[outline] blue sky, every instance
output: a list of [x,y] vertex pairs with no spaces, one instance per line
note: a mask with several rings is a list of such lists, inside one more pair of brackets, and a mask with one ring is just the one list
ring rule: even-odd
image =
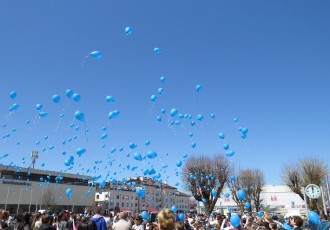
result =
[[[225,153],[221,145],[228,143],[236,153],[230,160],[241,167],[258,168],[264,172],[267,184],[281,184],[280,172],[282,165],[304,156],[317,156],[329,163],[330,133],[329,85],[330,63],[330,2],[325,0],[317,1],[238,1],[102,1],[4,1],[0,2],[1,54],[0,59],[0,93],[1,137],[9,133],[10,137],[1,139],[0,156],[9,153],[0,163],[29,166],[31,150],[41,151],[36,167],[53,170],[67,170],[64,161],[74,155],[74,166],[69,172],[84,172],[96,165],[96,170],[92,170],[91,175],[101,175],[105,178],[121,178],[141,174],[141,170],[153,166],[169,183],[182,185],[180,177],[175,175],[177,160],[183,160],[183,154],[191,155]],[[159,157],[138,162],[133,159],[133,153],[138,152],[144,155],[151,150],[156,151]],[[169,111],[176,107],[180,113],[193,115],[191,120],[169,117]],[[85,136],[83,123],[73,118],[76,110],[84,112],[88,131]],[[88,57],[82,68],[81,63],[85,56],[95,50],[102,51],[102,58],[98,60]],[[77,103],[65,96],[67,88],[81,95],[81,101]],[[38,119],[37,103],[42,104],[47,117]],[[108,113],[116,109],[120,111],[119,118],[108,120]],[[249,131],[246,140],[240,137],[239,127],[247,127]],[[196,120],[196,114],[203,114],[204,119],[192,127],[189,121]],[[61,95],[61,101],[58,105],[51,101],[53,94]],[[88,151],[79,158],[75,152],[81,146]],[[11,113],[7,109],[14,103],[19,103],[19,109]],[[104,100],[107,95],[115,96],[116,101],[110,104]],[[168,125],[171,120],[180,120],[183,125],[175,126]],[[134,30],[130,36],[126,36],[124,30],[128,25]],[[218,139],[218,132],[226,133],[226,140]],[[15,100],[8,97],[11,91],[18,92]],[[132,151],[129,147],[130,142],[136,143],[138,147]],[[155,103],[150,100],[151,94],[159,95]],[[159,55],[152,51],[157,46],[163,51]],[[133,172],[127,169],[126,165],[139,167]],[[109,136],[104,141],[99,137],[105,132]],[[198,83],[203,87],[198,93],[195,88]],[[163,95],[158,94],[158,87],[164,88]],[[161,75],[166,77],[165,84],[160,81]],[[161,123],[156,120],[156,116],[163,116]],[[193,149],[190,142],[196,142],[197,146]],[[240,118],[238,123],[232,122],[235,117]],[[146,147],[145,140],[150,140],[151,144]],[[166,109],[166,114],[161,114],[161,108]],[[216,115],[215,119],[210,118],[211,112]],[[189,131],[194,133],[192,139],[188,135]],[[167,169],[161,171],[163,165],[168,165]]]

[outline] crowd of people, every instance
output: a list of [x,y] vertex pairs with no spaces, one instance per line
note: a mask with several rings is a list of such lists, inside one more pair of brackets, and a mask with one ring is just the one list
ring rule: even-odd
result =
[[84,214],[74,214],[67,211],[63,211],[56,216],[50,215],[46,213],[24,213],[26,214],[19,213],[11,217],[7,211],[0,210],[0,221],[1,219],[0,229],[9,230],[203,230],[207,229],[220,230],[330,230],[330,223],[326,215],[320,215],[320,220],[319,224],[314,224],[309,221],[306,216],[291,216],[287,218],[280,218],[275,215],[272,216],[265,212],[262,217],[256,216],[249,216],[245,215],[241,216],[239,223],[233,225],[230,220],[230,215],[224,215],[220,213],[215,214],[208,217],[202,214],[188,214],[182,219],[175,213],[169,209],[165,209],[159,212],[155,221],[150,223],[148,219],[143,219],[141,215],[129,215],[125,212],[121,212],[115,215],[110,214],[105,216],[101,206],[95,208],[94,213]]

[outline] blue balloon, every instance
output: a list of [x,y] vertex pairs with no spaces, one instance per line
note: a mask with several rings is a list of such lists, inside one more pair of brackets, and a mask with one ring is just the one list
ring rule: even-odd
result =
[[140,161],[142,161],[142,157],[141,154],[136,152],[135,154],[134,152],[134,159]]
[[69,187],[66,191],[66,195],[69,199],[72,195],[72,189],[70,188]]
[[295,202],[293,201],[291,201],[291,205],[295,205]]
[[212,119],[215,119],[215,114],[211,113],[210,116]]
[[102,55],[100,51],[94,51],[90,53],[90,56],[95,59],[99,59],[103,56]]
[[180,160],[179,159],[176,163],[177,168],[178,167],[181,167],[182,165],[182,161]]
[[86,152],[86,149],[84,148],[79,148],[76,150],[76,154],[80,157]]
[[174,204],[171,208],[171,212],[172,210],[175,214],[177,212],[177,208]]
[[114,97],[109,95],[109,96],[106,97],[106,102],[115,102],[115,98]]
[[218,136],[220,139],[224,139],[225,138],[225,134],[223,133],[219,133]]
[[241,133],[246,135],[248,133],[248,129],[246,128],[242,128]]
[[191,126],[193,126],[197,123],[195,121],[191,121]]
[[154,52],[158,54],[159,54],[163,51],[159,48],[157,46],[155,49],[154,47]]
[[164,76],[161,76],[160,79],[161,82],[164,83],[165,83],[166,80]]
[[14,91],[11,91],[9,95],[11,99],[15,99],[17,95],[18,94]]
[[154,151],[149,151],[147,155],[148,158],[153,159],[157,157],[157,153]]
[[80,121],[85,122],[85,120],[84,113],[80,111],[76,111],[74,115],[76,119]]
[[205,198],[202,198],[202,202],[205,204],[207,201]]
[[134,143],[130,143],[129,146],[131,149],[134,149],[138,146]]
[[54,103],[59,103],[61,99],[60,96],[55,94],[55,95],[52,96],[52,99]]
[[110,119],[118,118],[120,113],[119,110],[113,110],[115,111],[111,111],[108,116],[109,120]]
[[18,103],[14,103],[11,108],[13,109],[11,110],[17,110],[20,106]]
[[196,85],[196,91],[199,92],[200,92],[201,88],[202,89],[201,85]]
[[178,217],[180,221],[184,221],[185,219],[184,213],[179,213]]
[[40,110],[44,107],[40,104],[37,104],[36,107],[37,110]]
[[150,145],[151,141],[150,143],[150,140],[147,140],[145,143],[146,146]]
[[244,204],[245,208],[249,209],[251,206],[252,205],[248,202],[247,202]]
[[172,117],[176,116],[178,114],[178,110],[176,108],[172,108],[174,109],[171,109],[170,114]]
[[48,113],[47,115],[47,112],[39,112],[39,116],[40,118],[44,118],[47,117]]
[[263,217],[263,211],[258,211],[257,215],[259,216],[257,217],[261,217],[259,218]]
[[312,211],[311,210],[308,214],[308,217],[309,221],[313,223],[314,224],[318,224],[320,223],[320,219],[318,214],[316,212]]
[[217,196],[217,192],[214,188],[212,191],[212,196],[215,197]]
[[235,123],[238,122],[238,118],[234,118],[233,120]]
[[229,145],[228,144],[224,144],[223,147],[226,151],[227,150],[229,149]]
[[157,97],[156,95],[151,95],[150,99],[152,100],[150,101],[156,101]]
[[79,102],[81,98],[81,96],[79,94],[75,93],[72,95],[72,99],[76,102]]
[[109,136],[105,133],[104,132],[101,136],[101,140],[102,138],[103,140],[107,138]]
[[236,179],[234,175],[233,174],[230,178],[232,182],[233,180],[233,183]]
[[230,223],[236,228],[240,225],[240,217],[236,214],[232,215],[231,215],[230,219]]
[[232,212],[232,208],[230,206],[228,209],[229,212]]
[[66,96],[71,99],[74,93],[73,90],[69,89],[67,89],[66,92]]
[[225,195],[225,198],[229,198],[230,196],[229,192],[228,194],[227,192]]
[[131,35],[132,33],[133,32],[131,27],[126,27],[125,30],[125,34],[127,35]]
[[235,151],[234,150],[230,150],[230,151],[226,153],[226,156],[230,157],[234,155],[235,153]]
[[194,142],[192,142],[191,145],[192,148],[195,148],[197,144]]
[[162,89],[164,88],[159,88],[158,91],[159,94],[162,94],[164,90]]
[[244,190],[242,189],[238,191],[237,190],[237,195],[240,200],[246,199],[245,198],[246,194]]
[[103,180],[99,183],[99,187],[102,189],[105,188],[106,184],[106,182],[107,181]]
[[197,114],[197,118],[195,118],[199,121],[202,121],[204,117],[203,116],[202,114]]
[[158,117],[157,115],[156,120],[160,122],[162,121],[162,118],[159,116]]
[[148,219],[149,215],[147,211],[142,211],[141,214],[142,219],[144,220]]

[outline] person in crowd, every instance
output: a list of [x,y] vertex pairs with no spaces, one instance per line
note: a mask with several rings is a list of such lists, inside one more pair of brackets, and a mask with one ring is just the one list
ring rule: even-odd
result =
[[279,220],[277,215],[274,215],[272,218],[274,222],[275,224],[276,222],[277,228],[281,228],[283,225]]
[[329,230],[330,226],[330,222],[328,221],[328,217],[326,215],[322,214],[320,216],[320,223],[318,225],[317,230]]
[[41,224],[39,230],[56,230],[56,229],[52,224],[52,218],[49,216],[45,214],[43,216],[42,214],[41,220]]
[[175,227],[175,213],[172,211],[168,209],[164,209],[158,213],[158,223],[155,223],[156,227],[160,230],[173,230]]
[[271,230],[277,230],[277,225],[274,221],[274,223],[269,224]]
[[136,215],[134,221],[134,225],[132,227],[133,230],[143,230],[145,229],[141,215]]
[[36,213],[34,214],[32,222],[31,227],[33,230],[39,230],[39,229],[41,225],[41,213],[37,212],[39,213]]
[[68,228],[68,224],[70,215],[69,212],[63,211],[65,212],[60,213],[59,216],[59,222],[57,226],[57,230],[66,230]]
[[80,222],[79,222],[77,226],[77,230],[97,230],[97,228],[96,223],[88,218],[84,217],[85,218],[82,218]]
[[127,218],[127,213],[123,212],[120,212],[118,215],[118,220],[117,222],[113,224],[113,230],[131,230],[132,228],[131,223],[126,220]]
[[290,222],[293,227],[294,230],[302,230],[303,221],[301,217],[299,216],[294,216],[291,218],[291,222]]
[[184,230],[185,228],[184,223],[181,221],[177,222],[175,224],[175,230]]
[[102,206],[97,206],[95,209],[95,215],[91,218],[89,219],[93,221],[94,221],[97,227],[97,230],[107,230],[107,227],[106,222],[104,218],[101,214],[102,214]]
[[110,211],[108,215],[105,215],[105,212],[104,215],[103,215],[106,222],[107,228],[109,230],[111,229],[113,223],[112,222],[112,214]]
[[1,220],[0,228],[4,230],[9,230],[9,226],[7,222],[9,218],[9,213],[7,211],[1,210],[0,211],[0,222]]
[[135,223],[135,215],[131,215],[129,219],[129,221],[132,227]]

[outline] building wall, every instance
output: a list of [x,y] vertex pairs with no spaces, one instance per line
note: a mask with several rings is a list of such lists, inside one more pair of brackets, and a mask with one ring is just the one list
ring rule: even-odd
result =
[[[90,188],[87,186],[63,184],[59,183],[41,182],[1,178],[0,183],[0,210],[5,208],[15,213],[18,209],[26,211],[33,211],[41,209],[45,209],[49,206],[61,206],[69,208],[70,210],[78,206],[85,207],[94,205],[94,200],[95,188]],[[68,188],[72,188],[72,197],[66,197],[66,191]],[[40,174],[40,177],[45,177],[48,175]]]
[[152,211],[153,210],[160,210],[166,208],[170,208],[174,205],[177,205],[178,210],[189,211],[189,196],[177,196],[177,189],[166,184],[162,184],[160,188],[154,185],[150,185],[146,184],[145,187],[145,198],[140,198],[134,191],[128,190],[120,190],[112,189],[108,190],[104,189],[101,193],[96,191],[95,198],[95,202],[100,203],[107,209],[113,210],[118,206],[121,210],[128,209],[133,211],[133,213],[138,213],[144,210]]
[[[286,186],[281,186],[267,185],[264,186],[260,196],[262,200],[262,205],[267,206],[271,210],[276,213],[286,213],[290,210],[298,210],[301,214],[306,213],[304,200],[300,198],[300,196],[293,192],[290,188]],[[214,211],[222,211],[231,207],[235,210],[236,204],[230,194],[229,198],[225,198],[223,194],[217,201],[215,206]],[[198,212],[204,212],[204,207],[203,202],[198,202]],[[223,188],[222,194],[230,193],[229,188]],[[291,202],[295,202],[293,206]],[[252,207],[253,209],[253,202]]]

